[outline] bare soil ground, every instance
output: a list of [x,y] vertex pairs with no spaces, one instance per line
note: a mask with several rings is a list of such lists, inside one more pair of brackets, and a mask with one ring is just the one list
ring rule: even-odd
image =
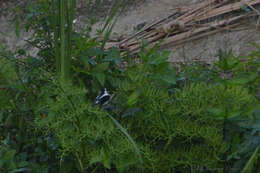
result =
[[[259,28],[257,29],[254,23],[251,20],[243,30],[229,31],[224,31],[220,33],[206,37],[202,39],[187,43],[183,45],[176,47],[170,47],[166,49],[173,51],[169,59],[170,62],[183,61],[189,61],[195,59],[208,61],[212,61],[216,60],[218,54],[218,50],[221,49],[225,51],[232,49],[235,55],[246,55],[251,52],[254,48],[251,43],[255,43],[260,44]],[[144,22],[148,24],[167,16],[173,13],[174,9],[179,7],[183,7],[194,3],[201,2],[198,0],[147,0],[140,5],[135,6],[119,17],[118,21],[114,29],[114,35],[130,35],[134,32],[134,28],[140,24],[144,23]],[[101,21],[96,27],[98,28],[103,25]]]
[[[170,47],[166,49],[173,51],[169,59],[170,62],[183,61],[197,59],[208,61],[214,61],[217,57],[218,49],[227,50],[233,49],[235,55],[248,55],[254,48],[251,43],[260,44],[259,28],[257,29],[254,23],[247,23],[246,30],[226,31],[191,42],[185,44],[177,47]],[[114,28],[112,37],[116,37],[124,35],[130,35],[135,32],[135,28],[141,24],[145,23],[148,24],[167,16],[172,13],[175,8],[186,6],[190,4],[199,2],[199,0],[130,0],[126,9],[118,18],[118,20]],[[12,23],[12,17],[5,12],[4,15],[0,13],[0,44],[1,42],[9,49],[17,49],[22,47],[25,45],[24,38],[30,37],[30,33],[22,33],[20,38],[15,37],[15,29]],[[87,8],[87,0],[78,0],[78,13],[77,18],[80,25],[87,25],[88,21],[88,15],[93,15],[95,15],[101,19],[107,16],[111,7],[115,1],[109,0],[103,0],[102,5],[90,14]],[[101,21],[94,26],[94,30],[100,28],[105,23]],[[35,56],[36,52],[35,49],[30,48],[31,53]],[[5,9],[10,7],[10,4],[6,4]],[[0,9],[4,7],[3,5],[0,5]]]

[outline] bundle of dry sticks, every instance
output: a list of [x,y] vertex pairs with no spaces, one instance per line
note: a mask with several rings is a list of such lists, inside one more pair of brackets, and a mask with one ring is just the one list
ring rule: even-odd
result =
[[[243,23],[244,19],[249,19],[253,17],[259,19],[260,15],[259,8],[260,4],[260,0],[207,0],[198,4],[187,7],[177,9],[174,13],[167,17],[153,23],[145,27],[133,35],[121,41],[115,42],[108,42],[106,45],[106,49],[114,46],[120,48],[122,54],[126,54],[128,52],[132,54],[138,53],[142,45],[142,40],[145,39],[148,43],[148,48],[152,47],[156,44],[160,42],[159,48],[165,48],[174,46],[182,44],[186,42],[201,38],[228,29],[236,28]],[[251,20],[247,20],[248,23]]]

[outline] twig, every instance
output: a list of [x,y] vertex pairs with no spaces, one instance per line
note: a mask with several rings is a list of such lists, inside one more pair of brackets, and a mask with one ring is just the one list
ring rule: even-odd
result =
[[243,0],[247,6],[248,6],[259,16],[257,21],[256,28],[257,29],[259,25],[260,17],[260,12],[250,4],[247,2],[245,1],[247,0]]
[[203,38],[207,36],[215,34],[224,30],[227,30],[240,25],[241,24],[237,23],[229,26],[224,27],[208,32],[203,33],[195,36],[193,36],[187,39],[181,40],[179,42],[171,43],[167,43],[167,45],[165,44],[161,45],[160,48],[166,48],[170,46],[177,46],[182,44],[188,42],[200,39],[201,38]]
[[[241,1],[240,2],[229,4],[222,7],[216,8],[216,9],[209,12],[207,16],[202,16],[196,21],[201,21],[207,19],[217,16],[227,13],[230,13],[228,12],[239,10],[243,4]],[[260,0],[254,0],[250,2],[249,5],[255,5],[260,3]]]
[[243,0],[246,5],[248,6],[254,11],[259,15],[257,16],[260,16],[260,12],[255,8],[248,2],[245,1],[247,0]]
[[160,19],[160,20],[153,23],[152,24],[145,27],[130,37],[124,40],[123,40],[117,44],[119,45],[123,44],[128,41],[132,39],[138,35],[149,29],[154,26],[164,21],[169,18],[174,16],[178,14],[178,12],[174,12],[174,13],[164,18]]

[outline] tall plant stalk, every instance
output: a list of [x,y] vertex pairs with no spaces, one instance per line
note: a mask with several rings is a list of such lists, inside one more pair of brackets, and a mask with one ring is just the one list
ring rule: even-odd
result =
[[72,28],[73,20],[75,12],[76,2],[76,0],[56,0],[52,2],[53,4],[53,18],[55,18],[54,23],[54,36],[55,48],[56,64],[56,68],[58,77],[61,82],[66,82],[70,81],[71,77],[70,70],[71,72],[71,66],[72,52],[71,54],[72,46],[71,42]]
[[[73,26],[72,28],[75,11],[76,5],[76,0],[52,0],[53,5],[54,33],[54,42],[55,46],[56,66],[56,70],[58,78],[61,84],[67,84],[71,82],[71,76],[70,71],[71,73],[72,51],[72,46],[71,41]],[[104,40],[101,47],[103,50],[105,44],[108,39],[115,24],[116,20],[113,21],[113,17],[114,18],[123,0],[118,0],[115,5],[102,30],[102,33],[106,31]],[[115,124],[119,129],[127,138],[133,146],[138,156],[140,163],[143,163],[142,157],[140,152],[136,144],[132,138],[127,132],[112,116],[108,115]],[[82,172],[85,170],[78,155],[77,157]],[[85,143],[82,143],[82,150],[85,158]]]
[[65,3],[67,3],[67,0],[59,0],[59,6],[60,12],[59,10],[60,22],[59,28],[60,32],[60,63],[60,74],[61,79],[65,79],[67,74],[65,74],[66,72],[66,68],[68,68],[66,61],[66,59],[69,57],[66,57],[65,46],[66,48],[65,31]]

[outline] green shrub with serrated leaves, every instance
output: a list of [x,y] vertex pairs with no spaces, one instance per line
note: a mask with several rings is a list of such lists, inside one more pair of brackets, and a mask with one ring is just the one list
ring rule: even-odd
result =
[[[122,116],[121,122],[128,130],[131,135],[135,138],[137,142],[143,143],[144,147],[143,153],[145,161],[145,170],[148,172],[169,172],[180,170],[186,172],[190,170],[201,170],[205,168],[208,170],[214,170],[219,168],[223,168],[224,160],[224,155],[228,153],[229,141],[225,141],[224,136],[224,122],[225,118],[230,118],[238,116],[244,116],[245,118],[259,105],[254,97],[248,93],[247,89],[239,87],[227,87],[224,85],[214,85],[202,83],[189,85],[172,95],[168,94],[167,90],[158,89],[153,86],[142,85],[140,80],[138,84],[130,83],[128,87],[122,88],[121,92],[120,103],[126,103]],[[132,85],[138,86],[134,90],[140,93],[131,95],[126,94]],[[128,99],[134,99],[131,101]]]
[[[46,104],[39,107],[39,110],[48,112],[44,119],[41,114],[38,114],[36,121],[36,125],[39,130],[44,131],[45,136],[52,135],[59,145],[60,147],[60,153],[61,165],[67,166],[67,163],[72,161],[65,160],[70,156],[73,156],[75,164],[68,168],[68,172],[76,167],[82,172],[91,170],[101,164],[107,169],[115,167],[119,170],[129,166],[139,164],[139,156],[136,154],[134,146],[129,141],[113,122],[107,112],[103,111],[99,107],[95,106],[88,100],[86,100],[85,91],[76,87],[68,87],[66,88],[57,88],[57,95],[53,98],[49,96],[45,96],[42,101]],[[123,161],[122,163],[123,158],[128,158]]]
[[[156,46],[150,50],[146,51],[145,40],[141,51],[136,59],[131,57],[123,58],[117,48],[103,49],[115,23],[113,19],[122,1],[118,1],[112,13],[104,27],[100,32],[106,35],[101,43],[98,37],[90,38],[91,25],[88,31],[80,33],[74,32],[71,27],[73,18],[72,12],[64,15],[63,10],[70,12],[69,8],[63,8],[66,3],[76,1],[52,1],[59,4],[53,5],[51,1],[40,1],[32,6],[28,4],[27,8],[29,12],[27,29],[33,29],[36,33],[27,42],[40,49],[37,58],[27,55],[25,50],[20,50],[15,56],[0,50],[0,67],[0,157],[0,171],[19,172],[25,171],[34,172],[59,172],[63,173],[94,172],[191,172],[222,172],[227,170],[226,165],[230,163],[235,168],[235,172],[253,170],[258,158],[260,141],[259,135],[259,104],[255,96],[258,91],[259,83],[259,51],[252,54],[247,60],[242,62],[230,53],[221,55],[220,60],[208,68],[206,65],[190,66],[186,69],[182,67],[179,72],[173,69],[167,61],[170,51],[159,52]],[[112,99],[108,105],[102,106],[92,105],[93,101],[99,90],[105,86],[112,95]],[[63,84],[57,76],[61,64],[69,63],[66,70],[71,78],[70,82]],[[60,63],[58,59],[66,54],[67,59]],[[125,62],[127,67],[121,67]],[[55,70],[55,57],[57,58]],[[19,59],[20,54],[23,58]]]

